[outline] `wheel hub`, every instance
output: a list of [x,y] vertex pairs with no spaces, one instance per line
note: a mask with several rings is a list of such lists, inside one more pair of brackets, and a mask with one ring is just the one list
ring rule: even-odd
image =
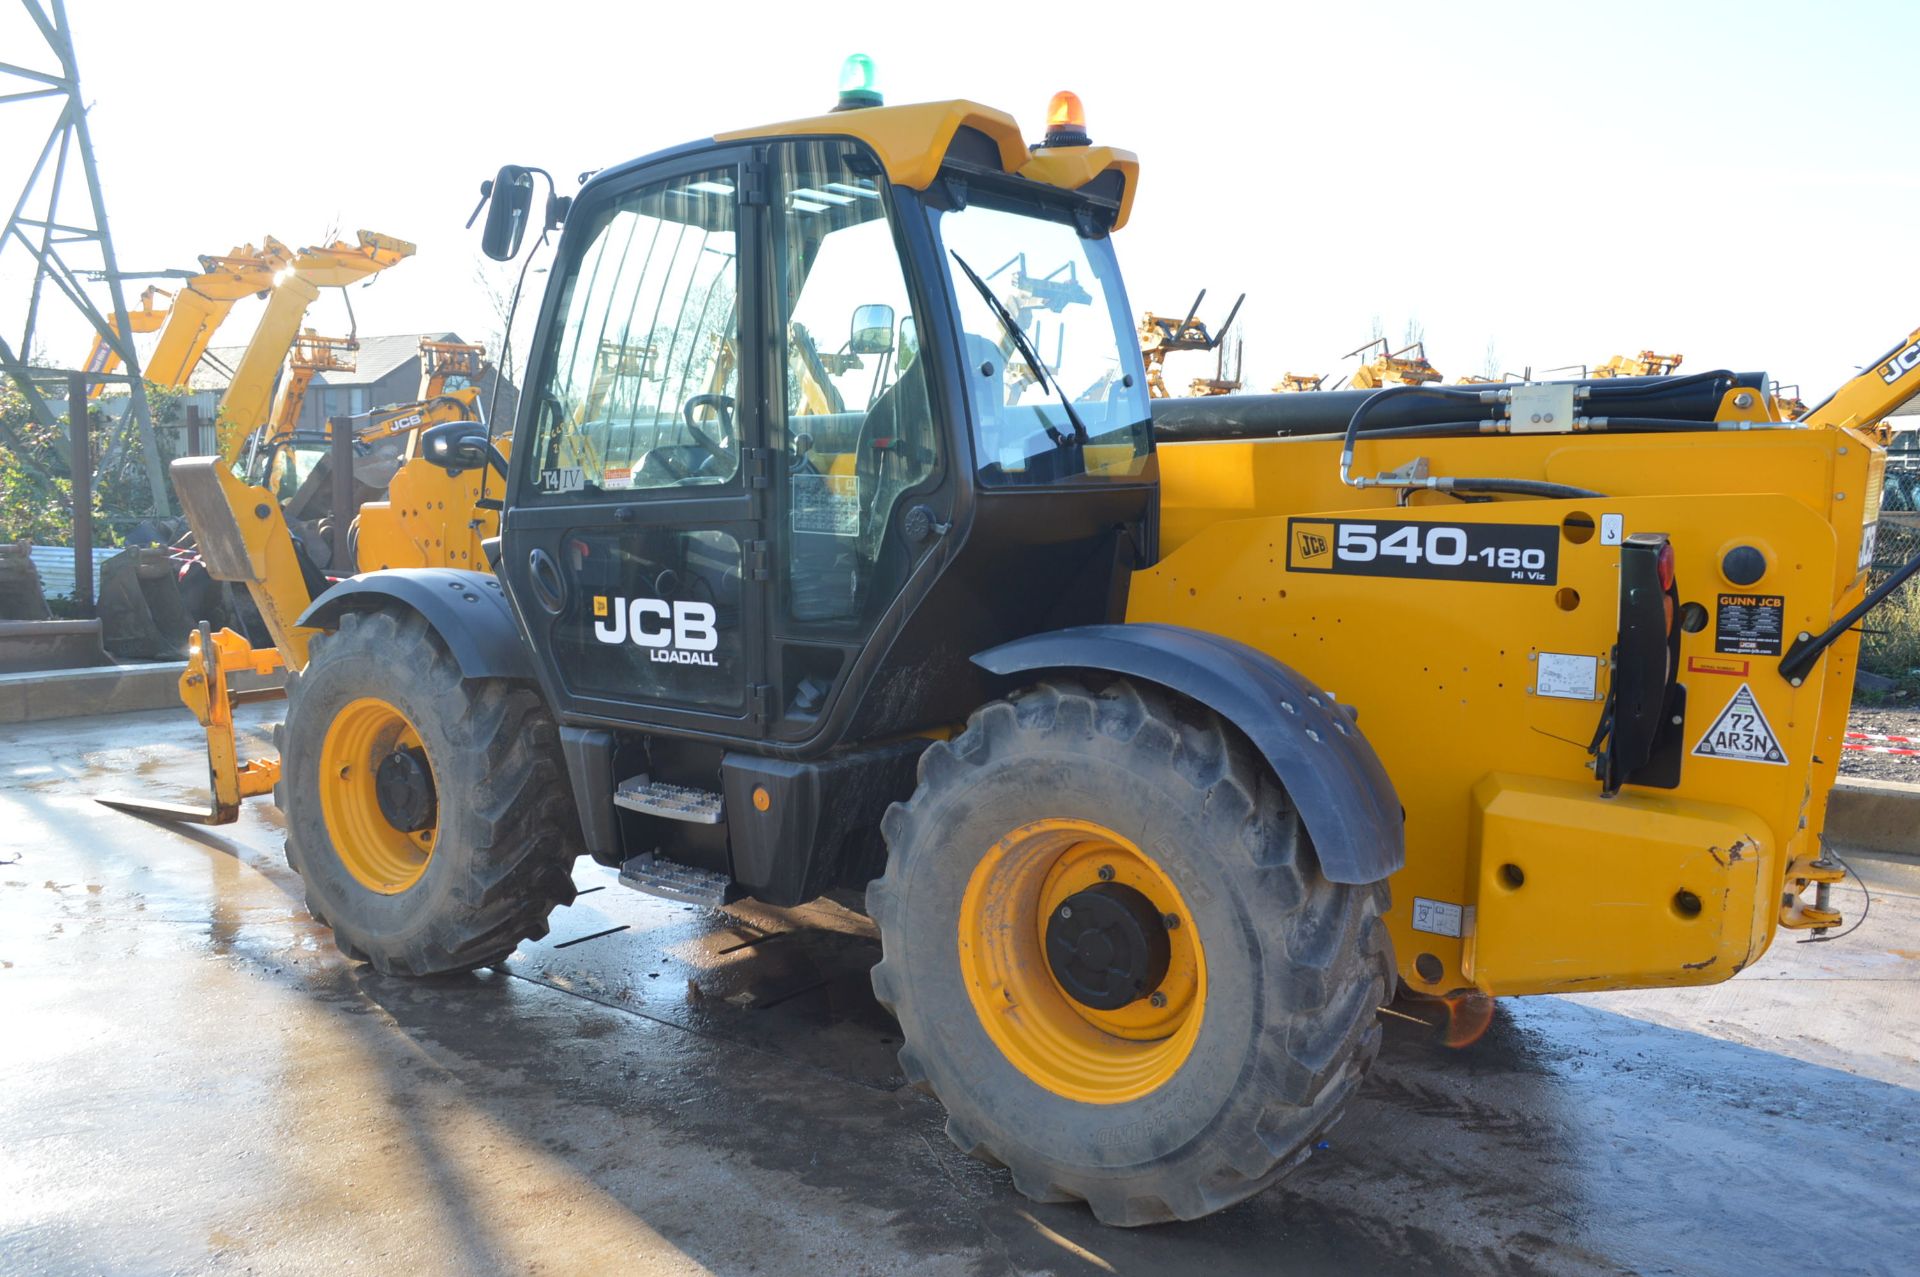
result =
[[431,772],[423,750],[416,746],[397,748],[380,760],[375,771],[375,797],[381,814],[390,825],[404,832],[413,832],[429,828],[435,821],[436,795]]
[[1129,838],[1093,821],[1062,816],[1031,821],[1010,830],[986,850],[966,882],[957,920],[958,955],[970,1002],[982,1027],[1008,1061],[1033,1083],[1057,1095],[1090,1104],[1121,1104],[1147,1095],[1173,1078],[1189,1059],[1201,1032],[1207,998],[1206,960],[1200,930],[1171,874]]
[[1153,993],[1166,977],[1172,948],[1162,915],[1142,892],[1117,882],[1099,882],[1068,897],[1051,912],[1046,930],[1046,955],[1051,971],[1063,991],[1080,1004],[1101,1011],[1115,1011]]
[[353,699],[335,710],[321,740],[315,779],[328,838],[341,863],[362,887],[392,896],[410,890],[423,876],[438,839],[437,793],[431,761],[417,728],[397,706],[377,695]]

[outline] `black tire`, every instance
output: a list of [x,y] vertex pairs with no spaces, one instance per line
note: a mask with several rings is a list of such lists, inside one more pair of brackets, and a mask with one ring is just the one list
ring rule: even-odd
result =
[[[553,719],[536,689],[503,679],[464,679],[452,656],[422,618],[406,609],[347,613],[335,632],[313,637],[307,667],[290,679],[288,715],[281,733],[283,771],[274,798],[286,818],[288,862],[304,881],[309,912],[332,930],[341,953],[395,976],[443,975],[496,964],[524,940],[545,936],[550,910],[575,899],[570,867],[584,847]],[[363,697],[378,697],[401,710],[417,730],[434,778],[439,826],[433,850],[416,883],[393,895],[371,890],[344,865],[322,809],[320,759],[328,729],[342,708]]]
[[[1304,1159],[1335,1120],[1377,1053],[1381,1035],[1375,1010],[1389,1000],[1395,974],[1385,925],[1386,885],[1350,886],[1326,881],[1283,789],[1253,747],[1210,712],[1151,688],[1120,680],[1095,691],[1067,682],[1039,686],[976,712],[961,735],[924,752],[915,796],[887,812],[888,869],[868,890],[868,907],[881,932],[884,958],[872,973],[876,995],[901,1021],[901,1070],[948,1108],[947,1133],[965,1152],[1010,1169],[1017,1189],[1038,1201],[1085,1200],[1102,1223],[1129,1226],[1200,1217],[1252,1196]],[[1138,1099],[1099,1104],[1074,1101],[1033,1081],[994,1044],[969,998],[959,952],[958,913],[967,882],[989,847],[1019,825],[1053,817],[1094,821],[1137,842],[1178,885],[1205,947],[1208,994],[1193,1048],[1169,1079]]]

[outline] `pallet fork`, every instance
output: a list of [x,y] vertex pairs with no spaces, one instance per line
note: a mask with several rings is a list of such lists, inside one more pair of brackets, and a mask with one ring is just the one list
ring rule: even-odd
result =
[[285,662],[276,648],[254,649],[243,636],[227,628],[215,633],[202,621],[190,639],[188,661],[179,683],[182,700],[206,730],[210,796],[206,806],[107,795],[97,799],[101,804],[132,813],[207,825],[226,825],[237,821],[242,799],[271,793],[280,776],[280,761],[271,758],[239,759],[232,711],[239,705],[285,698],[283,686],[236,688],[228,681],[233,673],[246,673],[263,678],[285,672]]

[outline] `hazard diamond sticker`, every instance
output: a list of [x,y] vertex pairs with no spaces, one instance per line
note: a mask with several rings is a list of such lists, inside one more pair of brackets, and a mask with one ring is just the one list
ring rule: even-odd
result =
[[1787,765],[1787,760],[1771,727],[1760,708],[1749,686],[1743,683],[1692,751],[1694,756]]

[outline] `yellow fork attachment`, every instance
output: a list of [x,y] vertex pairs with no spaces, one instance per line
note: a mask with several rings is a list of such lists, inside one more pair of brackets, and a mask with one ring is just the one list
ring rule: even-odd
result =
[[238,690],[228,686],[229,673],[242,670],[265,677],[286,669],[280,653],[274,648],[254,649],[243,636],[228,628],[212,634],[204,621],[190,638],[188,663],[179,683],[182,700],[206,730],[210,794],[208,807],[113,796],[100,797],[95,801],[120,810],[167,819],[209,825],[233,824],[238,818],[241,799],[270,793],[279,779],[280,761],[273,758],[239,760],[232,712],[237,705],[283,698],[284,688],[269,687]]

